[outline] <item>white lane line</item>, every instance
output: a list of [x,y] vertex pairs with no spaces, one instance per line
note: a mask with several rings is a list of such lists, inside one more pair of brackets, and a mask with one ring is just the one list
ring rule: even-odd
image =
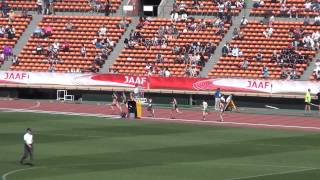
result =
[[[235,125],[239,125],[253,127],[265,127],[282,128],[301,129],[320,130],[320,127],[306,126],[297,126],[289,125],[275,124],[255,123],[247,123],[228,121],[221,122],[219,121],[208,121],[196,120],[180,119],[160,118],[142,117],[142,119],[146,119],[151,120],[151,119],[164,121],[171,122],[189,122],[193,123],[214,124],[218,124],[222,125],[224,124]],[[37,113],[46,114],[67,115],[82,116],[93,117],[112,118],[121,119],[120,115],[110,115],[89,113],[85,113],[65,112],[54,111],[36,110],[21,109],[9,108],[0,108],[1,112],[12,112],[13,109],[15,113],[16,112],[26,112]]]
[[[287,128],[305,129],[309,129],[320,130],[320,127],[306,126],[295,126],[289,125],[273,124],[255,123],[246,123],[227,121],[229,122],[223,121],[225,122],[215,121],[207,121],[197,120],[179,119],[161,118],[154,118],[155,120],[172,121],[170,122],[178,121],[187,122],[191,122],[207,124],[225,124],[238,125],[253,126],[270,127]],[[144,119],[152,119],[149,117],[141,117]]]
[[[41,104],[40,101],[36,101],[36,104],[29,107],[20,109],[12,108],[2,108],[4,109],[8,109],[4,111],[9,112],[17,112],[17,109],[19,113],[19,110],[27,110],[34,109],[40,107]],[[2,109],[1,107],[0,110]]]
[[241,180],[255,178],[263,177],[268,176],[279,175],[283,175],[287,174],[296,173],[307,171],[316,170],[320,168],[309,168],[307,169],[293,170],[280,172],[276,173],[268,173],[259,175],[251,176],[240,177],[236,178],[226,179],[224,180]]
[[7,177],[10,175],[23,171],[25,171],[33,169],[44,168],[42,167],[28,167],[30,168],[25,168],[13,170],[6,173],[2,175],[2,180],[7,180]]

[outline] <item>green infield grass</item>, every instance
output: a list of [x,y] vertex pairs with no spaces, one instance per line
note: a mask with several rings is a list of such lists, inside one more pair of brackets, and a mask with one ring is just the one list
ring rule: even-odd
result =
[[[44,114],[0,112],[0,172],[2,180],[320,180],[320,134],[315,132],[302,132],[296,131],[230,127],[156,122],[149,121],[110,119],[102,118]],[[34,166],[22,165],[18,163],[23,151],[23,137],[24,131],[28,126],[34,130],[35,150]]]

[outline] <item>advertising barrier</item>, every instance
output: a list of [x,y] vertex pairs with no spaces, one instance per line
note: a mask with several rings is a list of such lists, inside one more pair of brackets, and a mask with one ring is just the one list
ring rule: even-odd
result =
[[212,79],[208,78],[171,77],[141,76],[136,76],[117,74],[93,74],[71,73],[60,73],[38,72],[28,72],[6,71],[0,71],[0,84],[16,84],[39,85],[58,85],[79,86],[77,85],[86,86],[99,86],[122,87],[134,87],[138,85],[147,89],[161,89],[180,90],[203,91],[212,91],[220,88],[226,91],[249,92],[280,93],[303,93],[307,91],[307,89],[311,89],[312,93],[317,93],[320,87],[320,83],[316,81],[303,81],[281,80],[257,79],[247,79],[225,78],[216,78]]

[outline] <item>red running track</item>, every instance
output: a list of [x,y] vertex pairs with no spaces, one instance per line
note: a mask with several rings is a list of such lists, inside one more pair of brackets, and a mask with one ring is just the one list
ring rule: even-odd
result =
[[[147,121],[149,120],[156,121],[192,123],[198,124],[232,126],[266,128],[289,129],[308,131],[320,131],[320,122],[319,118],[313,117],[294,116],[274,115],[255,114],[239,113],[225,113],[223,116],[224,122],[220,122],[220,116],[215,111],[209,114],[206,121],[202,121],[202,112],[193,110],[182,110],[182,114],[175,114],[175,119],[170,119],[171,109],[155,109],[156,118],[149,117],[149,113],[143,108],[143,115],[142,119]],[[89,114],[93,116],[118,116],[119,111],[112,111],[109,105],[103,104],[84,104],[68,103],[53,101],[20,100],[0,100],[0,110],[5,111],[29,111],[33,112],[64,113],[83,113],[78,115]]]

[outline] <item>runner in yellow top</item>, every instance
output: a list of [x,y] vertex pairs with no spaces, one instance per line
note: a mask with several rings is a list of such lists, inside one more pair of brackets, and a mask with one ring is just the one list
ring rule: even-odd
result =
[[305,94],[304,99],[305,97],[305,112],[310,112],[311,110],[311,103],[310,105],[311,101],[311,91],[309,88],[308,90]]

